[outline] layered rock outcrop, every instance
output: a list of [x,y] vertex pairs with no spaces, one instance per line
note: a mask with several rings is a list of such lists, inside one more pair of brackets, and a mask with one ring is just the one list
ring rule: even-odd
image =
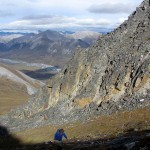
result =
[[150,106],[150,29],[150,0],[144,0],[140,6],[133,12],[125,22],[112,32],[100,38],[94,46],[86,49],[78,49],[73,57],[60,73],[49,81],[48,86],[43,88],[45,92],[43,94],[43,90],[40,90],[39,95],[36,95],[26,106],[22,106],[1,119],[4,124],[6,125],[11,123],[10,128],[17,130],[28,127],[49,124],[66,123],[72,121],[89,119],[89,117],[102,114],[110,114],[117,111],[124,110],[131,110],[138,107]]
[[49,84],[50,90],[49,107],[56,104],[60,101],[69,101],[68,105],[68,109],[82,108],[88,105],[92,102],[94,102],[99,106],[103,102],[112,101],[116,102],[125,97],[144,97],[149,94],[150,82],[150,73],[149,75],[150,67],[150,39],[149,41],[150,33],[150,12],[149,1],[145,0],[136,10],[129,18],[128,21],[126,21],[115,30],[109,34],[105,35],[101,39],[97,41],[96,45],[88,49],[78,49],[76,53],[60,74],[51,80]]

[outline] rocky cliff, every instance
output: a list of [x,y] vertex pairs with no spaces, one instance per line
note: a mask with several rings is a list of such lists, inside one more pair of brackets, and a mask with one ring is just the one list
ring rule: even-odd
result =
[[150,106],[150,28],[150,0],[144,0],[140,6],[133,12],[125,22],[112,32],[100,38],[95,45],[84,50],[79,48],[69,62],[59,74],[49,81],[48,86],[40,89],[38,95],[35,95],[29,103],[12,111],[7,115],[0,118],[3,124],[8,126],[13,130],[20,130],[29,127],[34,127],[39,125],[65,123],[72,121],[87,119],[96,115],[107,114],[107,115],[124,110],[131,110],[140,107]]

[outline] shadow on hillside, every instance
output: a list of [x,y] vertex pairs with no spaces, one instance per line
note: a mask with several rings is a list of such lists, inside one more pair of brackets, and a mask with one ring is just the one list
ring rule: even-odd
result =
[[21,70],[23,73],[32,78],[39,80],[47,80],[51,78],[56,75],[56,73],[48,72],[49,71],[44,71],[44,68],[43,70],[41,69],[39,70],[32,71],[26,70]]
[[[90,140],[78,141],[80,140],[74,141],[70,141],[63,144],[63,150],[149,150],[150,146],[150,130],[140,131],[136,131],[129,130],[131,131],[125,131],[127,132],[122,135],[109,139],[102,139]],[[9,133],[7,129],[5,127],[1,126],[0,127],[0,150],[56,150],[58,149],[57,145],[52,142],[35,144],[24,144],[18,139]]]
[[10,149],[14,147],[18,147],[19,146],[20,147],[22,145],[20,141],[16,138],[11,135],[5,127],[1,126],[0,127],[0,150],[4,148],[5,149]]

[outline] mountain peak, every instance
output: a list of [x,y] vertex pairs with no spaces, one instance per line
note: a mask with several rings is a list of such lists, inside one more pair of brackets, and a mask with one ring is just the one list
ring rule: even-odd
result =
[[144,0],[139,7],[143,7],[147,9],[149,6],[150,8],[150,0]]
[[150,0],[144,0],[139,6],[138,8],[137,6],[137,12],[139,9],[139,13],[145,12],[149,11],[150,7]]

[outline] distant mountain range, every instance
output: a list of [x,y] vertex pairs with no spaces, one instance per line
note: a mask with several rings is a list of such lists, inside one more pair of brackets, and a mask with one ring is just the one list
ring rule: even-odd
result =
[[72,34],[68,34],[67,36],[74,39],[80,39],[84,41],[90,45],[94,44],[97,40],[102,34],[98,33],[99,32],[87,31],[80,31],[82,32],[77,32]]
[[86,48],[88,47],[96,41],[101,34],[95,32],[83,31],[85,32],[76,33],[68,32],[70,31],[64,32],[60,32],[48,30],[47,31],[41,32],[37,34],[32,34],[34,33],[22,35],[20,34],[0,36],[0,57],[4,58],[8,58],[27,61],[32,62],[36,62],[45,63],[53,65],[63,66],[70,58],[75,51],[77,47]]
[[0,36],[6,36],[11,35],[18,34],[25,35],[30,33],[17,32],[10,32],[0,31]]

